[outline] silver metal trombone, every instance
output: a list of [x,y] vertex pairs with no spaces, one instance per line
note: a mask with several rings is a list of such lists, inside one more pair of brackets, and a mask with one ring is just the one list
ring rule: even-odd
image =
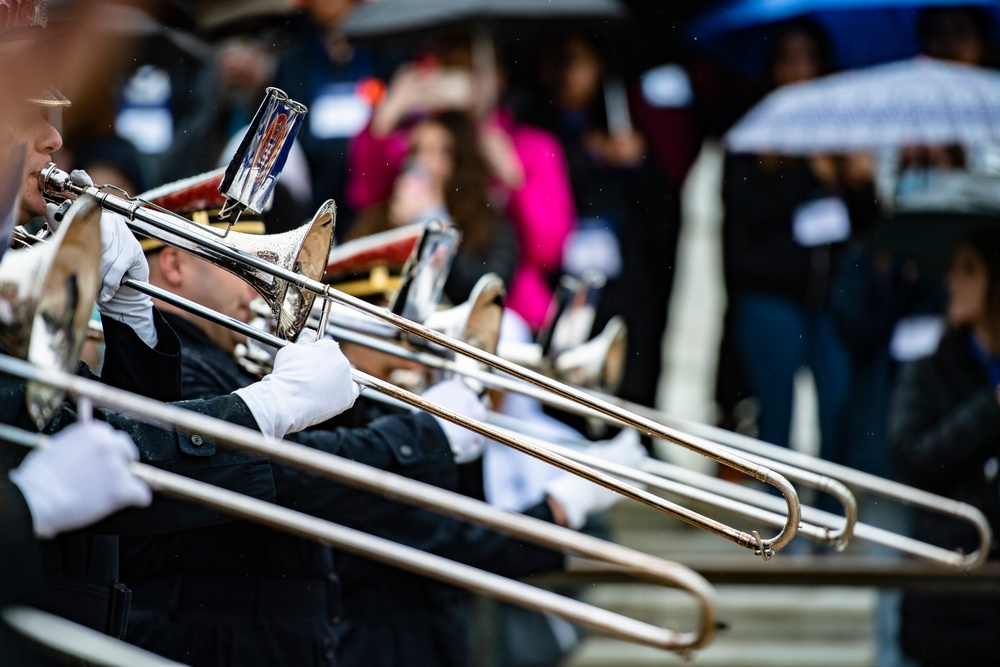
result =
[[[641,412],[696,437],[702,437],[746,451],[746,455],[780,472],[795,482],[818,475],[827,488],[848,490],[834,494],[846,509],[844,517],[804,505],[798,534],[837,548],[845,546],[848,536],[883,546],[952,569],[971,570],[982,564],[988,556],[993,533],[986,517],[974,506],[709,425],[678,419],[644,406],[605,395],[606,400],[620,403],[628,409]],[[634,470],[586,455],[551,442],[541,444],[583,463],[646,486],[734,513],[773,527],[781,526],[784,519],[782,501],[777,497],[650,457],[643,461],[641,470]],[[947,549],[865,523],[859,517],[851,488],[971,523],[980,539],[978,549],[967,554]],[[421,364],[429,368],[462,374],[486,386],[526,394],[538,400],[581,416],[598,418],[602,416],[575,403],[561,399],[519,380],[456,364],[451,360],[423,351],[409,350],[388,341],[331,323],[328,331],[341,341],[362,345]],[[487,421],[510,431],[519,432],[520,423],[501,414],[491,413]]]
[[[0,372],[60,388],[70,395],[156,423],[194,432],[234,447],[269,457],[272,461],[304,469],[376,494],[392,494],[396,499],[460,519],[471,521],[561,552],[579,555],[624,568],[639,579],[684,590],[696,599],[700,613],[697,631],[680,632],[655,626],[517,582],[288,509],[138,463],[131,464],[133,472],[157,491],[304,537],[308,537],[425,576],[535,610],[548,612],[610,636],[684,654],[707,645],[717,629],[714,590],[699,574],[683,566],[539,520],[503,511],[470,498],[287,441],[275,441],[251,430],[56,370],[43,368],[6,356],[0,356]],[[39,444],[45,436],[0,424],[0,439],[28,446]]]
[[[392,342],[331,323],[327,329],[337,340],[361,345],[408,360],[414,361],[432,369],[460,374],[484,386],[525,394],[540,401],[584,417],[610,421],[607,417],[569,400],[551,394],[535,386],[513,378],[494,374],[482,369],[457,364],[452,360],[424,351],[406,349]],[[761,457],[759,463],[775,470],[788,479],[829,494],[835,498],[843,508],[843,518],[824,512],[826,519],[818,526],[800,522],[798,531],[813,539],[821,541],[838,550],[843,549],[852,536],[858,517],[857,504],[853,494],[846,486],[834,478],[772,459]],[[682,489],[648,472],[631,470],[590,457],[586,457],[575,450],[567,450],[549,443],[541,443],[549,449],[592,467],[604,470],[616,476],[695,500],[691,494],[701,495],[690,489]],[[784,517],[780,509],[769,503],[771,513],[763,513],[757,508],[730,506],[722,509],[731,509],[748,518],[765,520],[766,525],[776,527],[783,525]],[[502,421],[502,415],[493,415],[489,421],[499,426],[512,425]],[[508,435],[515,434],[525,437],[516,427],[506,429]],[[701,437],[688,435],[695,441],[704,442]],[[774,516],[781,516],[782,522],[775,524]],[[781,502],[777,497],[767,496],[772,500]],[[708,502],[716,507],[721,504]]]
[[976,550],[967,554],[934,546],[892,533],[893,539],[881,533],[876,536],[874,527],[858,523],[856,534],[868,539],[946,566],[964,570],[974,569],[983,563],[988,557],[992,540],[992,530],[986,516],[974,506],[812,456],[767,443],[713,426],[670,417],[664,413],[640,406],[623,402],[630,409],[638,409],[651,418],[657,418],[684,430],[718,442],[738,450],[753,460],[780,456],[792,465],[837,479],[849,487],[867,494],[881,496],[909,506],[936,513],[969,523],[975,530],[980,541]]
[[[772,538],[763,538],[755,531],[748,533],[726,525],[621,482],[613,477],[587,469],[564,457],[549,452],[521,439],[507,437],[495,428],[441,408],[378,379],[355,372],[357,382],[493,439],[673,515],[688,523],[700,527],[768,558],[792,539],[800,522],[800,504],[795,489],[784,476],[708,441],[695,439],[632,412],[622,410],[606,401],[522,367],[364,301],[339,292],[309,275],[322,275],[322,269],[307,274],[274,263],[261,252],[245,252],[178,216],[150,208],[147,202],[125,198],[101,188],[73,184],[67,174],[50,163],[39,174],[40,186],[47,196],[56,198],[91,194],[108,210],[127,217],[134,231],[191,252],[239,275],[267,276],[266,285],[285,283],[296,304],[302,304],[307,292],[345,305],[388,323],[405,332],[504,372],[594,410],[614,421],[653,436],[679,444],[777,488],[786,500],[786,520],[780,532]],[[294,339],[301,327],[286,323],[284,337]],[[251,243],[258,248],[261,242],[259,237]],[[272,309],[276,309],[274,299],[269,299]],[[296,260],[292,265],[300,269]]]

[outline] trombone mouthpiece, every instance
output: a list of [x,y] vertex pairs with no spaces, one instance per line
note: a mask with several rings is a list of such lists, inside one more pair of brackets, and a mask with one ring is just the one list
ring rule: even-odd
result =
[[38,176],[39,186],[43,193],[48,192],[63,194],[69,192],[69,186],[71,183],[68,173],[62,170],[54,163],[50,162],[41,169]]

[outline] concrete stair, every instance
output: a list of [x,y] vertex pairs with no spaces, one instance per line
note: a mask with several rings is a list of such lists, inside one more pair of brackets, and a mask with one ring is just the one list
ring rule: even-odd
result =
[[[687,664],[715,667],[869,667],[876,664],[875,617],[876,591],[870,588],[848,587],[716,584],[720,621],[724,624],[713,643],[687,660],[680,656],[595,635],[586,637],[576,652],[564,663],[564,667],[675,665]],[[752,553],[713,535],[628,501],[616,505],[610,517],[615,541],[666,557],[696,562],[699,553],[716,557],[730,553],[733,558],[755,558]],[[642,584],[620,583],[597,583],[588,590],[584,599],[600,606],[662,626],[685,630],[694,627],[696,608],[689,596],[676,591]],[[732,525],[745,527],[734,518]]]

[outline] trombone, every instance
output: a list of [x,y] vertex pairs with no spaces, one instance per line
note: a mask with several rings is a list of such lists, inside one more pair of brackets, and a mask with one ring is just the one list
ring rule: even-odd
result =
[[[544,611],[614,637],[684,654],[705,646],[711,641],[717,628],[714,590],[701,576],[686,567],[536,519],[506,512],[470,498],[287,441],[276,442],[252,430],[123,391],[55,369],[44,368],[7,356],[0,356],[0,372],[62,389],[76,398],[84,414],[84,403],[115,409],[148,421],[202,434],[234,447],[269,457],[273,461],[305,469],[373,493],[390,494],[404,502],[435,510],[458,519],[472,521],[555,550],[576,554],[620,567],[646,581],[674,587],[691,594],[697,600],[700,616],[697,631],[680,632],[652,625],[415,549],[140,463],[133,463],[131,471],[157,491],[300,536],[306,537],[422,575],[535,610]],[[43,444],[46,436],[0,424],[0,439],[27,446]]]
[[[845,508],[845,518],[808,506],[803,507],[799,534],[839,549],[846,545],[845,534],[849,526],[853,537],[891,548],[945,567],[969,571],[980,566],[988,556],[992,538],[992,530],[984,514],[974,506],[909,486],[713,426],[676,418],[644,406],[606,395],[605,399],[674,427],[697,438],[705,438],[736,449],[749,458],[776,470],[790,479],[803,483],[810,477],[832,489],[846,489],[846,493],[834,493]],[[556,451],[620,477],[679,496],[724,509],[771,526],[780,526],[783,519],[781,501],[773,496],[650,457],[643,461],[641,470],[633,470],[591,457],[553,443],[545,443]],[[978,534],[979,544],[975,551],[965,555],[859,521],[851,489],[856,489],[970,523]],[[431,353],[406,349],[387,341],[332,323],[327,329],[339,340],[366,346],[438,370],[460,373],[485,386],[521,393],[582,417],[608,420],[603,415],[515,379],[460,365]],[[499,413],[491,413],[488,422],[518,433],[524,427]]]
[[[354,381],[521,451],[670,514],[752,550],[767,559],[791,540],[800,522],[800,503],[794,488],[784,476],[703,439],[694,439],[633,412],[621,410],[607,401],[593,397],[580,390],[553,380],[359,299],[339,292],[309,275],[322,275],[322,268],[310,273],[297,253],[288,253],[290,260],[276,265],[273,250],[247,252],[236,247],[237,240],[261,249],[261,239],[230,239],[232,245],[176,215],[150,208],[147,202],[119,196],[97,186],[80,186],[71,182],[69,175],[51,163],[40,171],[39,184],[46,196],[58,200],[89,193],[106,209],[126,217],[132,230],[214,262],[254,284],[258,282],[284,297],[280,302],[261,292],[281,321],[279,335],[295,340],[310,309],[302,307],[316,295],[345,305],[390,324],[412,336],[416,336],[595,410],[613,421],[678,444],[709,457],[777,488],[784,497],[787,511],[785,522],[777,536],[765,539],[756,531],[747,533],[667,501],[521,439],[508,437],[496,428],[442,408],[376,378],[354,371]],[[179,305],[174,295],[147,293],[154,296]],[[306,255],[317,259],[320,243],[316,243]],[[197,314],[210,318],[202,307],[195,305]],[[297,318],[290,318],[286,311],[294,308]],[[330,242],[321,252],[325,261]],[[318,214],[310,229],[316,228]],[[332,201],[325,208],[333,209]]]

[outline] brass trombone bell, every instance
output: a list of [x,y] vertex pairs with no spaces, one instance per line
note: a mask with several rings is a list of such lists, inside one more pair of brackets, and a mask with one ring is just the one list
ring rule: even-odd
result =
[[[83,195],[73,204],[58,231],[45,244],[5,253],[0,264],[0,343],[14,356],[45,367],[66,370],[75,369],[79,361],[80,351],[86,337],[87,325],[100,285],[101,234],[100,227],[101,208],[93,197]],[[26,394],[28,413],[39,428],[49,421],[62,402],[63,391],[29,381]]]
[[[133,232],[184,250],[216,264],[245,280],[265,299],[278,323],[278,333],[283,338],[294,341],[304,327],[316,295],[315,291],[302,288],[297,282],[285,280],[260,267],[280,267],[290,273],[318,280],[322,277],[333,241],[336,207],[330,199],[319,208],[310,222],[296,229],[279,234],[259,235],[230,231],[224,235],[139,199],[118,196],[102,187],[73,185],[68,174],[50,163],[40,172],[39,181],[48,198],[60,201],[69,196],[89,194],[96,198],[102,208],[124,216]],[[260,262],[255,266],[246,264],[248,256]],[[206,238],[214,242],[205,243]]]

